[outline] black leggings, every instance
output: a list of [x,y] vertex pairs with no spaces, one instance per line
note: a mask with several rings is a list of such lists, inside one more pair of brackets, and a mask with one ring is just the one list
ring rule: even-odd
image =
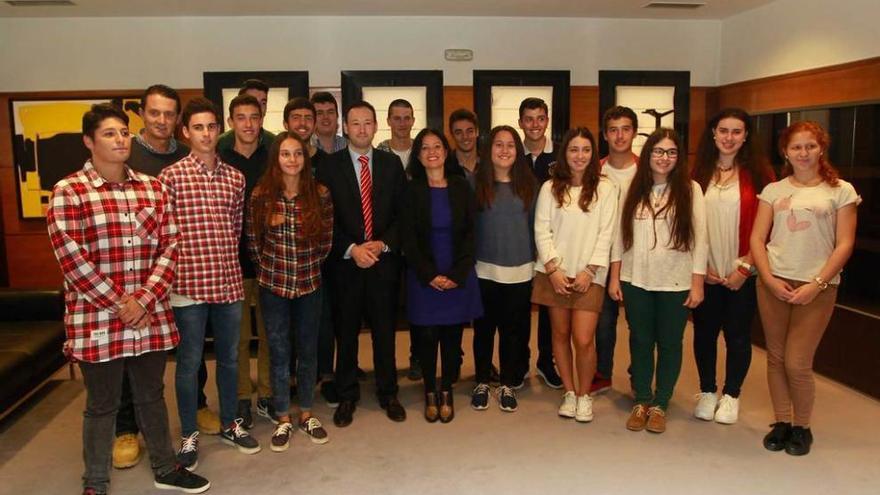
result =
[[738,291],[732,291],[721,285],[705,284],[705,299],[693,312],[694,334],[694,352],[700,379],[701,392],[712,393],[717,391],[716,378],[717,344],[719,333],[723,330],[727,350],[725,384],[722,393],[739,398],[740,390],[750,365],[752,352],[750,334],[756,310],[756,298],[755,277],[750,277]]
[[484,315],[474,321],[474,357],[477,383],[489,383],[495,333],[497,328],[499,335],[499,355],[501,385],[512,386],[520,380],[528,367],[523,347],[527,348],[530,332],[531,303],[530,298],[532,285],[531,281],[510,284],[500,283],[485,279],[479,279]]
[[453,380],[460,364],[460,353],[463,327],[462,323],[454,325],[441,325],[431,326],[411,325],[411,330],[417,334],[416,344],[418,345],[419,359],[422,368],[425,393],[437,391],[437,381],[436,377],[438,346],[440,350],[441,362],[441,391],[451,391]]

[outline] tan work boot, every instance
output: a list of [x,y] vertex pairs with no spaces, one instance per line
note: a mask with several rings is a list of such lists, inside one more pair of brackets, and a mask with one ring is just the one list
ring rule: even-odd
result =
[[221,427],[220,420],[216,413],[215,413],[207,407],[198,409],[196,420],[198,429],[202,434],[211,435],[219,435]]
[[631,413],[626,423],[627,430],[635,431],[641,431],[645,428],[647,420],[647,406],[644,404],[636,404],[633,408]]
[[137,434],[129,434],[118,435],[114,441],[112,456],[112,463],[114,468],[121,469],[129,468],[137,465],[140,459],[140,449]]
[[648,418],[646,428],[649,432],[658,433],[663,433],[666,429],[666,424],[665,411],[658,406],[653,406],[648,411]]

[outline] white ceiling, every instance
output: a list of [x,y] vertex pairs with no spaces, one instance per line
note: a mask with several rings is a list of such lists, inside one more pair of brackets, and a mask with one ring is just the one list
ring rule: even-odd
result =
[[5,0],[0,0],[0,17],[114,17],[221,16],[370,16],[480,16],[503,17],[579,17],[665,19],[722,19],[770,3],[775,0],[677,0],[689,3],[704,2],[705,6],[695,9],[650,9],[642,8],[651,0],[368,0],[138,0],[73,0],[76,6],[39,7],[35,6],[15,7],[8,5]]

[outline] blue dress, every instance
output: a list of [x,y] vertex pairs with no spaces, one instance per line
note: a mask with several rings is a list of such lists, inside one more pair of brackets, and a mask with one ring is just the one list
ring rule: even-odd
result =
[[[444,291],[439,291],[427,285],[421,285],[412,269],[407,269],[407,308],[409,321],[413,324],[425,326],[436,325],[451,325],[467,323],[483,314],[483,310],[475,268],[471,267],[464,283],[455,289]],[[432,188],[430,190],[431,212],[431,247],[435,264],[439,274],[448,273],[453,264],[452,218],[447,188]]]

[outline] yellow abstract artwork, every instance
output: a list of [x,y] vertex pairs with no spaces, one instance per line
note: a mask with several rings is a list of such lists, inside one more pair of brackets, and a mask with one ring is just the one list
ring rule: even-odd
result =
[[133,134],[143,129],[143,122],[138,114],[139,100],[135,98],[60,100],[23,100],[13,101],[11,107],[14,133],[13,142],[16,175],[20,202],[20,213],[22,218],[39,218],[45,216],[49,198],[54,184],[71,173],[80,169],[89,155],[82,141],[82,117],[94,103],[112,102],[124,108],[130,120],[129,126]]

